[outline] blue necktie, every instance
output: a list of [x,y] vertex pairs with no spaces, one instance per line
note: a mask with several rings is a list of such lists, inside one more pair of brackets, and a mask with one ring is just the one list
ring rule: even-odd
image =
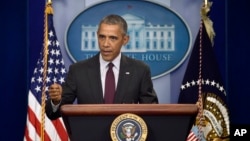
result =
[[106,72],[105,88],[104,99],[106,104],[110,104],[113,103],[115,92],[115,81],[114,74],[112,69],[114,65],[112,64],[114,63],[109,63],[108,66],[109,67],[107,73]]

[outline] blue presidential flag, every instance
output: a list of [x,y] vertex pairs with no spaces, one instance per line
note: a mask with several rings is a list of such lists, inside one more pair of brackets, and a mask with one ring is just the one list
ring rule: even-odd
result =
[[201,13],[203,13],[199,32],[197,35],[185,74],[183,80],[179,97],[179,103],[196,103],[199,110],[194,127],[199,129],[197,136],[200,139],[205,138],[206,141],[212,141],[215,139],[228,139],[230,134],[229,127],[229,116],[226,97],[227,97],[226,91],[222,80],[217,61],[213,49],[213,40],[214,34],[211,22],[206,15],[207,9],[202,9]]

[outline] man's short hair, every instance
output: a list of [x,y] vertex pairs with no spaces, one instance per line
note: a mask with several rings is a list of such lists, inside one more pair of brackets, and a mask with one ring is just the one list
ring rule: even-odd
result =
[[[100,28],[100,25],[104,23],[104,24],[117,25],[121,26],[122,28],[123,34],[126,35],[127,33],[127,27],[128,29],[127,22],[126,23],[125,19],[118,15],[111,14],[111,15],[106,16],[100,21],[99,26]],[[99,31],[99,28],[98,29]]]

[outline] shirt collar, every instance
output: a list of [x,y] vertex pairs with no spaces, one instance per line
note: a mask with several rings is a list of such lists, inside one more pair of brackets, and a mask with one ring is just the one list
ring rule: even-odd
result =
[[[113,63],[115,68],[119,70],[120,66],[121,54],[120,52],[119,55],[111,62]],[[110,63],[110,62],[103,60],[102,56],[101,55],[100,53],[99,58],[99,59],[101,66],[99,67],[104,68]]]

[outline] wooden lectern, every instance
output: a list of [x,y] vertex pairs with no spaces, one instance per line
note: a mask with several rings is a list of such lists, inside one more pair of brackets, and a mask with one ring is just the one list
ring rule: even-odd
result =
[[63,105],[61,108],[62,116],[69,136],[71,141],[112,141],[110,134],[110,129],[111,125],[115,118],[122,114],[126,113],[130,113],[135,114],[141,117],[145,122],[148,128],[147,141],[185,141],[195,120],[198,110],[197,106],[194,104],[85,104],[81,105]]

